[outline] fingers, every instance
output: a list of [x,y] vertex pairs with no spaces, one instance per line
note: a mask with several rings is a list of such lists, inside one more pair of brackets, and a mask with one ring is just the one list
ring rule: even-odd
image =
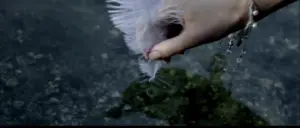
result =
[[[154,46],[150,52],[149,57],[150,60],[167,60],[169,61],[171,57],[177,54],[183,54],[185,50],[193,47],[199,45],[199,32],[194,31],[194,29],[191,29],[185,28],[182,33],[175,37],[164,41],[159,43]],[[198,29],[197,29],[198,31],[200,30]]]
[[167,60],[172,56],[178,53],[183,50],[184,50],[184,47],[182,47],[183,39],[181,38],[184,38],[182,33],[180,35],[173,38],[169,39],[157,44],[152,48],[150,53],[149,55],[149,59],[152,60]]

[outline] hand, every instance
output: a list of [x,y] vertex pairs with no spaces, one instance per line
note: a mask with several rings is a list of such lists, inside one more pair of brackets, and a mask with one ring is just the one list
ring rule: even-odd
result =
[[245,26],[248,19],[248,11],[250,0],[165,0],[165,5],[175,4],[178,5],[177,7],[183,11],[183,19],[184,23],[182,32],[177,36],[173,38],[166,40],[155,45],[150,52],[148,56],[149,60],[162,60],[169,61],[171,57],[177,54],[182,54],[186,50],[200,45],[218,40],[239,29]]

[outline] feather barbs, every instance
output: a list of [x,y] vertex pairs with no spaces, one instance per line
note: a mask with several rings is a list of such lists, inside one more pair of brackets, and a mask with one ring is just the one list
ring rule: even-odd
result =
[[[169,24],[183,24],[182,15],[182,11],[179,11],[175,5],[165,5],[164,0],[106,0],[108,9],[109,16],[115,27],[121,30],[124,34],[125,42],[129,49],[136,54],[141,54],[147,57],[151,50],[154,45],[168,39],[166,35],[168,31],[165,27]],[[164,61],[151,61],[139,59],[139,65],[141,72],[146,73],[151,78],[149,79],[154,79],[157,72],[161,67]]]

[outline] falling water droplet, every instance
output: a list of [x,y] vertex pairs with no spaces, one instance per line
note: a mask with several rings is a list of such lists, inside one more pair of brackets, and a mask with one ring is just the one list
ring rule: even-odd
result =
[[257,11],[259,10],[254,10],[252,14],[254,15],[252,16],[257,16],[259,12]]
[[238,57],[236,60],[237,64],[240,64],[242,61],[242,56]]
[[252,28],[256,28],[257,27],[257,23],[253,23],[252,26]]

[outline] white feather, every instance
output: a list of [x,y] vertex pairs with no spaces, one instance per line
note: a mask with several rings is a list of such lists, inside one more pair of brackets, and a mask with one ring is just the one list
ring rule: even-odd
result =
[[[172,23],[176,23],[181,24],[182,22],[180,16],[181,12],[177,10],[174,6],[164,7],[163,9],[163,0],[106,0],[107,4],[109,16],[115,27],[122,31],[124,34],[125,43],[129,48],[132,51],[136,54],[144,54],[148,51],[156,44],[162,41],[167,39],[165,35],[167,30],[162,29],[164,25]],[[139,64],[141,72],[145,73],[153,79],[158,71],[162,65],[162,61],[151,61],[151,62],[144,60],[139,60]]]

